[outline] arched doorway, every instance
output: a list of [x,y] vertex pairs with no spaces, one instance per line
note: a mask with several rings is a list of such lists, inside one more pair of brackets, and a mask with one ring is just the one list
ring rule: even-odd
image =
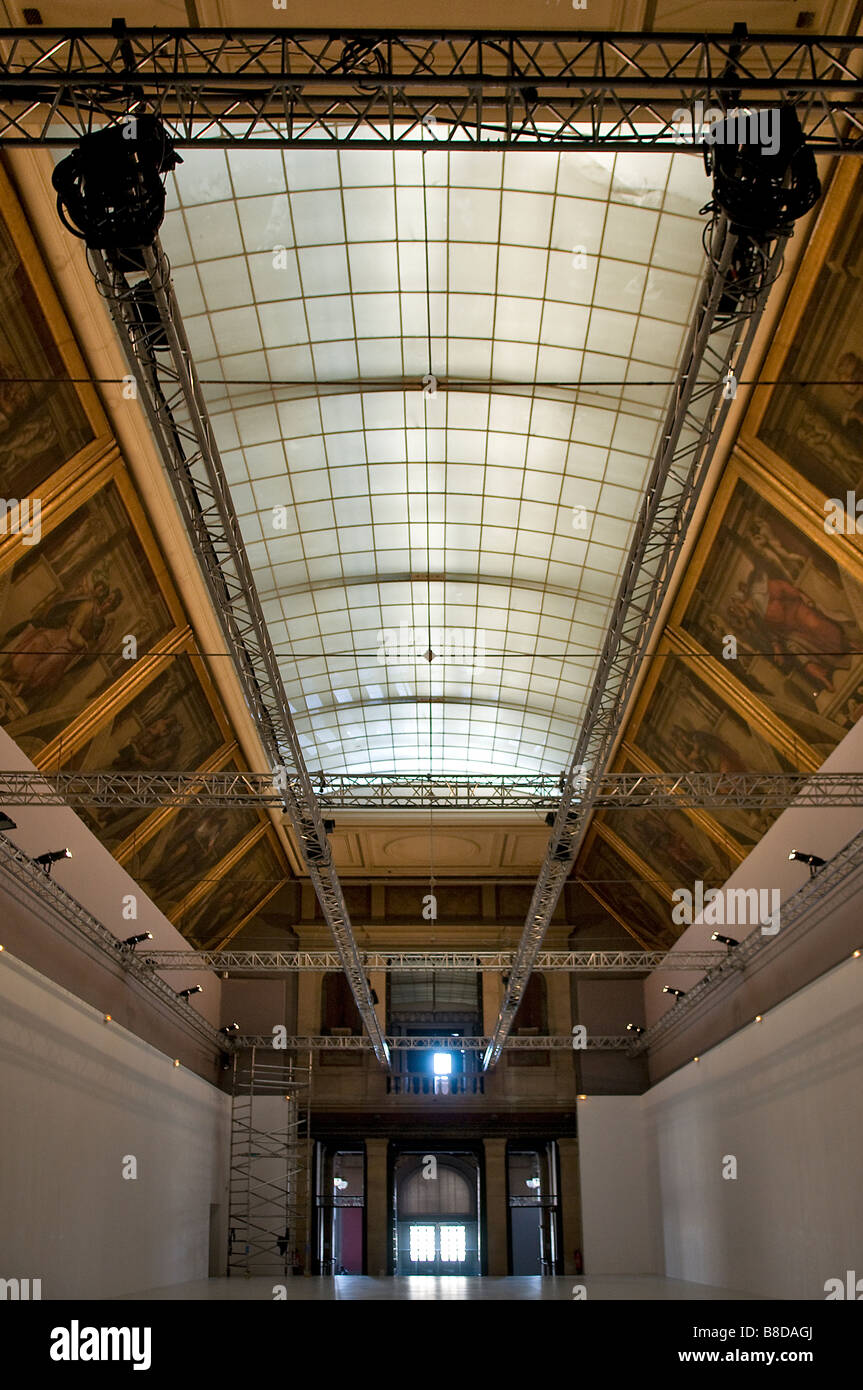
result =
[[396,1241],[396,1273],[401,1274],[448,1275],[478,1275],[480,1271],[478,1205],[479,1168],[476,1156],[467,1154],[427,1153],[403,1155],[397,1160],[395,1170]]

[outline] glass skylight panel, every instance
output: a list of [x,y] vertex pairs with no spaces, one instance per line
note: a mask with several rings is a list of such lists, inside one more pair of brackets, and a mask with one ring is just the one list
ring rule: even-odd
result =
[[578,732],[703,264],[700,218],[708,183],[699,161],[684,156],[474,151],[275,151],[250,148],[240,151],[190,150],[170,183],[163,237],[260,592],[311,764],[324,770],[556,771],[566,762]]

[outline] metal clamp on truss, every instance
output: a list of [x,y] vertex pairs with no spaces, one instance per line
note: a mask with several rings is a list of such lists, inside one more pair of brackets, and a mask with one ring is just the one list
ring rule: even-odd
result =
[[303,758],[222,463],[171,283],[169,263],[156,234],[165,207],[161,176],[179,160],[167,135],[154,117],[129,115],[124,122],[86,137],[69,157],[56,166],[53,176],[61,216],[67,228],[86,242],[97,285],[106,301],[130,366],[257,730],[272,767],[285,772],[278,788],[376,1056],[387,1067],[389,1058],[359,956],[320,810]]

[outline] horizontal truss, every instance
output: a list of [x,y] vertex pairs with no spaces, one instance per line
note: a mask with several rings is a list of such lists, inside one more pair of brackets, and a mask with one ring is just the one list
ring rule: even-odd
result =
[[[148,952],[144,958],[147,964],[160,971],[194,969],[237,972],[248,974],[288,973],[307,971],[325,972],[340,970],[340,959],[335,952],[313,951],[201,951],[179,950]],[[599,950],[595,951],[549,951],[539,953],[534,969],[546,972],[627,973],[642,974],[660,969],[709,969],[725,960],[725,951],[676,951]],[[513,967],[514,951],[465,951],[391,952],[361,952],[363,968],[375,972],[444,970],[505,972]]]
[[0,142],[67,145],[95,127],[138,109],[159,115],[178,144],[375,148],[428,147],[430,143],[591,149],[682,148],[674,139],[674,112],[701,99],[707,106],[729,100],[747,106],[795,104],[811,144],[826,153],[863,150],[863,89],[858,72],[863,40],[844,36],[657,33],[442,31],[243,29],[127,29],[122,24],[114,29],[0,29]]
[[[863,805],[863,773],[762,773],[680,772],[672,773],[605,773],[596,778],[585,776],[579,793],[596,809],[783,809],[789,807],[846,807]],[[167,772],[38,772],[0,771],[0,805],[17,805],[91,807],[282,808],[285,802],[270,773],[213,772],[204,774]],[[311,779],[321,810],[396,810],[436,808],[445,811],[478,810],[543,810],[559,805],[562,778],[555,775],[456,777],[344,774]]]
[[[419,1036],[413,1037],[387,1036],[386,1043],[390,1051],[462,1051],[483,1052],[489,1043],[489,1037],[463,1037]],[[319,1036],[287,1037],[286,1046],[289,1051],[361,1051],[371,1049],[370,1041],[365,1035],[357,1034],[349,1036]],[[572,1035],[552,1035],[548,1036],[509,1036],[506,1045],[507,1051],[585,1050],[581,1048],[574,1049]],[[634,1052],[634,1038],[629,1034],[588,1036],[585,1043],[588,1050]],[[273,1034],[236,1036],[231,1046],[239,1049],[273,1047]],[[282,1056],[279,1049],[274,1055]]]

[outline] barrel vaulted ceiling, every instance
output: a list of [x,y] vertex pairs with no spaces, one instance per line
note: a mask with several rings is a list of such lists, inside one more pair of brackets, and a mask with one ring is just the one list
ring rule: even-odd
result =
[[163,240],[289,698],[309,767],[326,771],[524,772],[560,770],[571,757],[703,266],[701,209],[711,191],[700,158],[689,155],[436,151],[431,131],[428,151],[189,150],[170,182]]

